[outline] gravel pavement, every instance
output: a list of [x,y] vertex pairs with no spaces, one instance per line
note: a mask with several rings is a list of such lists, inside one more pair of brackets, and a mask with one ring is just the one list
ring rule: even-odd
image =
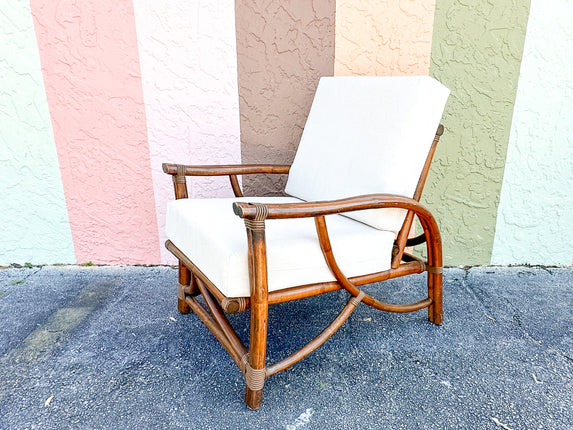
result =
[[[170,267],[105,267],[49,266],[0,269],[0,429],[477,429],[573,429],[573,268],[490,267],[454,268],[445,270],[444,300],[445,322],[439,327],[427,322],[425,311],[408,314],[387,314],[362,305],[324,346],[287,371],[275,375],[266,382],[261,409],[250,411],[243,404],[244,384],[240,371],[194,314],[180,315],[176,308],[176,270]],[[348,298],[343,291],[270,307],[269,360],[277,360],[320,332],[340,310]],[[424,294],[424,275],[367,287],[378,298],[399,303],[413,301]],[[248,312],[229,316],[242,338],[248,337]]]

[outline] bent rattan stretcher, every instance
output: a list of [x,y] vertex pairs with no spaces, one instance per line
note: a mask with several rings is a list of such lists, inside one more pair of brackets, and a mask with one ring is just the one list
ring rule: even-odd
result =
[[[430,77],[374,78],[321,78],[293,165],[240,165],[196,166],[165,163],[162,170],[173,177],[176,201],[169,204],[167,219],[167,247],[179,260],[178,308],[181,313],[195,312],[227,351],[244,375],[246,383],[245,403],[254,410],[261,405],[263,385],[266,379],[298,362],[325,342],[348,318],[360,303],[388,312],[410,312],[427,308],[429,320],[437,325],[442,323],[442,255],[440,233],[434,217],[419,201],[443,127],[438,125],[449,91]],[[313,296],[345,288],[350,297],[342,311],[319,335],[297,351],[275,363],[266,363],[268,306],[274,304]],[[427,271],[427,296],[412,304],[389,304],[380,301],[360,289],[363,285]],[[286,193],[295,197],[273,198],[243,197],[238,176],[262,173],[289,175]],[[188,199],[186,176],[228,176],[236,199]],[[250,335],[248,345],[244,345],[224,314],[250,310]],[[425,244],[427,257],[423,260],[405,251],[407,247]],[[423,230],[418,237],[409,238],[416,217]],[[321,267],[303,267],[319,253]],[[391,171],[397,177],[376,181]],[[374,239],[385,243],[382,249],[371,243]],[[304,255],[291,261],[290,255],[299,251]],[[317,199],[313,193],[325,193],[324,199]],[[294,273],[289,278],[284,262]],[[382,256],[366,254],[371,249]],[[334,242],[339,235],[346,242]],[[355,237],[358,244],[354,249],[351,244]],[[355,180],[356,176],[366,176],[363,180]],[[205,306],[197,299],[203,297]]]

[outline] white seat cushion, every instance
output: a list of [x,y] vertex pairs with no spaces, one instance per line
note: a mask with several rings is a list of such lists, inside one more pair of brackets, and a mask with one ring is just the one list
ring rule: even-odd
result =
[[[354,76],[350,77],[324,77],[320,80],[295,158],[291,167],[285,192],[290,195],[308,201],[328,200],[377,193],[387,193],[412,197],[438,126],[450,91],[439,82],[427,76],[376,77]],[[383,230],[398,231],[403,223],[405,212],[398,209],[365,211],[351,215],[356,219]]]
[[[182,199],[170,202],[167,208],[166,235],[209,279],[226,297],[249,297],[250,293],[247,258],[248,250],[244,221],[233,213],[232,205],[234,201],[269,203],[290,203],[301,201],[290,197],[276,197],[228,199]],[[322,256],[313,218],[266,220],[267,267],[269,292],[310,283],[333,281],[333,277]],[[349,277],[382,271],[390,268],[391,254],[395,233],[378,230],[349,218],[338,215],[326,216],[327,225],[335,258],[344,274]]]

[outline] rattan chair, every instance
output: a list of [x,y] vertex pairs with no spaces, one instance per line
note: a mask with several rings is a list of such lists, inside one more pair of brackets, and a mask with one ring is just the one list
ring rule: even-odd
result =
[[[293,365],[324,343],[343,323],[361,302],[385,312],[409,312],[427,308],[430,322],[442,323],[442,257],[440,233],[432,215],[419,201],[437,143],[443,131],[440,120],[450,91],[431,77],[326,77],[321,79],[292,165],[224,165],[218,166],[163,164],[163,172],[172,175],[176,200],[167,204],[166,246],[179,260],[178,308],[181,313],[195,312],[225,348],[243,373],[246,381],[245,404],[254,409],[260,407],[265,379]],[[346,289],[351,297],[345,307],[323,332],[299,350],[273,365],[266,362],[268,306],[334,291]],[[408,305],[383,303],[360,289],[361,285],[426,271],[428,296]],[[285,197],[243,197],[237,176],[261,173],[288,175]],[[228,176],[236,198],[189,199],[186,186],[186,176]],[[224,314],[250,309],[250,335],[248,345],[244,345]],[[407,252],[405,248],[425,243],[427,259],[420,259]],[[408,239],[416,216],[423,230],[419,236]]]

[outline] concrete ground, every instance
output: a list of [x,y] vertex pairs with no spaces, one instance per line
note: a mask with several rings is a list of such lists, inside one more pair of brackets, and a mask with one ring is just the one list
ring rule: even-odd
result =
[[[342,328],[321,348],[289,370],[272,377],[266,382],[262,407],[254,412],[243,405],[244,383],[241,373],[195,315],[179,315],[176,309],[176,271],[169,267],[61,267],[0,269],[0,429],[443,429],[573,429],[573,269],[548,268],[494,268],[448,269],[445,273],[445,323],[439,327],[427,322],[425,311],[408,314],[386,314],[361,305]],[[346,293],[339,292],[270,308],[269,358],[275,361],[321,331],[327,318],[332,319],[346,301]],[[423,295],[425,277],[421,276],[368,287],[379,298],[402,303]],[[242,337],[247,336],[248,312],[230,317]]]

